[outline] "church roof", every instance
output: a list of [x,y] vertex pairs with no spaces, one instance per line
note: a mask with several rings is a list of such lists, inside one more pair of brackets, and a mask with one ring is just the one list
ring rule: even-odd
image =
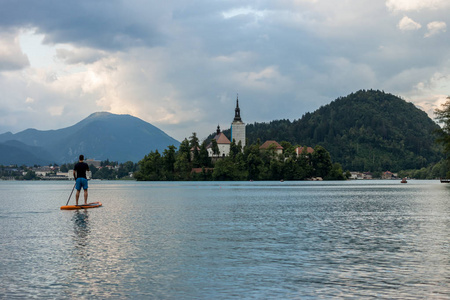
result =
[[[231,144],[230,140],[220,131],[220,127],[218,124],[216,134],[214,138],[219,146],[220,143],[221,144]],[[211,148],[212,148],[212,141],[207,147],[208,149]]]
[[230,140],[221,132],[222,133],[217,134],[214,138],[217,142],[217,144],[231,144]]
[[[221,132],[219,126],[218,127],[218,132],[214,138],[216,141],[218,145],[223,144],[231,144],[231,143],[227,137]],[[211,148],[212,147],[212,143],[209,143],[207,147],[207,148]]]

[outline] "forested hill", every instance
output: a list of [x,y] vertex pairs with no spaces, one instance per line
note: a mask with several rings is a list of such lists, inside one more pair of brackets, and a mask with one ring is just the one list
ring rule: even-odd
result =
[[434,141],[435,137],[433,131],[439,127],[426,113],[413,105],[391,94],[373,90],[362,90],[344,97],[339,98],[313,112],[305,114],[301,119],[292,121],[284,120],[273,121],[269,123],[255,123],[246,125],[246,133],[249,143],[255,142],[258,138],[263,142],[270,139],[306,146],[322,145],[329,151],[334,162],[340,162],[344,169],[363,171],[396,171],[423,167],[438,161],[442,158],[442,154]]

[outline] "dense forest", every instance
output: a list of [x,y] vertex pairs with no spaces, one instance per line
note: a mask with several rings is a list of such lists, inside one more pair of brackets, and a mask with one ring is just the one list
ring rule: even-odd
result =
[[[400,98],[382,91],[368,90],[362,90],[344,97],[339,98],[327,105],[321,107],[313,113],[306,113],[302,118],[293,121],[285,120],[278,120],[267,123],[246,124],[246,135],[249,143],[254,143],[258,138],[262,141],[269,140],[285,141],[295,144],[314,147],[319,144],[328,150],[334,161],[341,163],[344,170],[377,172],[389,170],[395,172],[402,170],[425,168],[440,161],[443,157],[441,147],[435,143],[435,137],[434,132],[440,128],[425,112]],[[229,137],[231,132],[225,129],[224,133]]]

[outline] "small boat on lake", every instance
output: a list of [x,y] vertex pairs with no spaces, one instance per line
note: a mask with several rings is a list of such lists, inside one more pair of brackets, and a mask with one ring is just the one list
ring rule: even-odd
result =
[[407,183],[406,177],[402,179],[401,182],[402,183]]

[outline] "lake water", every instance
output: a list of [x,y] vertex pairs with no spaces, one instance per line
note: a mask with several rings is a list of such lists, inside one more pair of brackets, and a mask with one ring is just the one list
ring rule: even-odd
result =
[[450,185],[432,181],[410,181],[406,184],[395,181],[299,182],[150,182],[90,181],[90,201],[101,201],[104,207],[79,211],[60,211],[60,206],[65,205],[74,182],[0,182],[0,299],[28,298],[75,299],[319,299],[331,298],[450,299]]

